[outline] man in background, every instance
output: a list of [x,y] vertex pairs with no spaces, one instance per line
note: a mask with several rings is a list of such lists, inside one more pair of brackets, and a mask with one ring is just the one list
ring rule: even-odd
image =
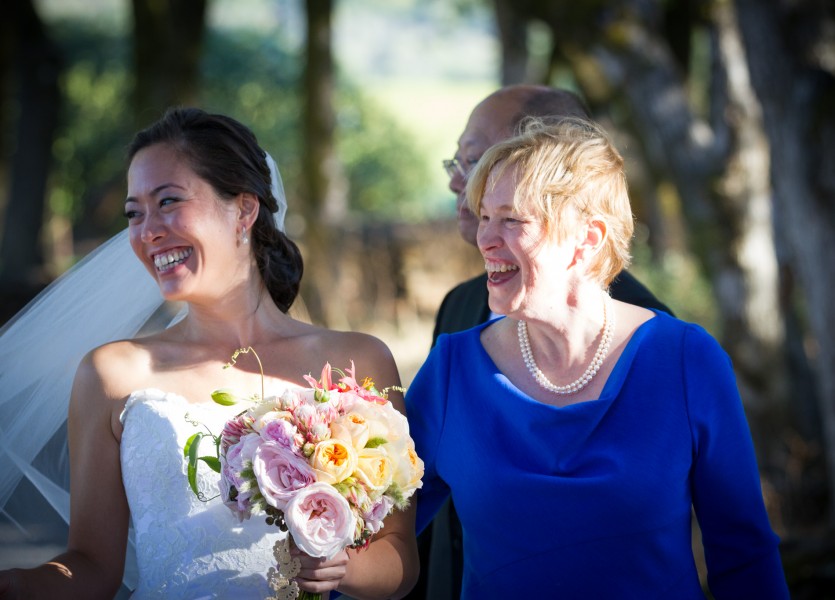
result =
[[[443,162],[450,179],[449,188],[457,197],[457,217],[459,232],[464,241],[476,247],[478,218],[468,210],[465,192],[467,175],[487,149],[517,133],[520,123],[527,117],[536,117],[547,120],[556,120],[567,117],[591,118],[580,98],[569,91],[542,86],[515,85],[502,88],[488,96],[474,109],[458,142],[458,151],[453,159]],[[487,301],[486,272],[457,286],[446,295],[439,310],[433,334],[433,344],[440,333],[454,333],[481,324],[490,317]],[[644,307],[672,312],[629,273],[624,270],[610,285],[610,294],[617,300]]]
[[[518,133],[522,120],[528,117],[555,120],[568,117],[590,118],[588,111],[579,97],[569,91],[542,86],[526,85],[514,85],[504,87],[489,95],[475,107],[458,142],[458,148],[454,158],[443,162],[450,179],[449,188],[456,195],[458,230],[464,241],[475,246],[479,218],[471,213],[467,205],[465,190],[468,174],[488,148]],[[460,596],[463,554],[463,541],[461,527],[450,499],[440,510],[434,521],[419,537],[421,573],[418,583],[407,598],[411,600],[457,600]],[[487,272],[456,286],[446,295],[437,314],[433,337],[433,345],[440,334],[462,331],[480,324],[493,317],[488,306]],[[623,271],[613,281],[609,290],[612,297],[621,301],[648,308],[672,312],[628,272]]]

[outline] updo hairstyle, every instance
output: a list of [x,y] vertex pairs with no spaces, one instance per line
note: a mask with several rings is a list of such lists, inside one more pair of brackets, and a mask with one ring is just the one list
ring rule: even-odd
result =
[[223,200],[231,200],[241,193],[252,193],[259,199],[259,213],[250,233],[251,245],[261,277],[275,304],[286,314],[297,296],[303,271],[303,262],[298,246],[276,227],[273,214],[279,208],[271,190],[271,176],[265,153],[251,130],[236,120],[220,114],[211,114],[196,108],[170,108],[159,121],[136,134],[128,148],[128,163],[142,149],[160,143],[168,144],[185,158],[195,173],[210,184]]

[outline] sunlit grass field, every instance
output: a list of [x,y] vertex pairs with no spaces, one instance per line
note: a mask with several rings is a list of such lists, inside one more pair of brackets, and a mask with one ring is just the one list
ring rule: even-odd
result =
[[465,127],[469,114],[477,103],[496,88],[497,84],[491,81],[474,81],[458,82],[446,80],[387,78],[378,80],[372,79],[364,82],[363,87],[369,97],[379,103],[380,107],[391,115],[400,126],[411,135],[425,161],[432,178],[427,184],[427,201],[433,208],[432,213],[438,216],[453,216],[454,199],[447,187],[448,180],[441,166],[441,160],[454,156],[458,137]]

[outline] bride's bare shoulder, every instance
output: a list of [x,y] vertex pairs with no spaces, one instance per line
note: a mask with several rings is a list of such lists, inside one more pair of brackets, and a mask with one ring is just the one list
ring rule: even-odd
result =
[[391,359],[391,353],[387,345],[380,339],[370,334],[354,331],[342,331],[323,329],[317,329],[313,335],[318,345],[336,360],[340,358],[344,361],[367,359],[376,361],[381,360],[387,360]]
[[310,347],[310,356],[314,357],[313,362],[323,365],[327,361],[334,367],[341,369],[348,368],[353,363],[360,377],[368,376],[384,386],[399,385],[400,379],[392,353],[384,341],[372,335],[364,333],[320,329],[311,334],[313,342]]
[[97,395],[101,394],[111,398],[121,398],[142,387],[153,369],[155,347],[162,342],[151,337],[116,341],[105,344],[88,352],[81,361],[77,370],[73,390],[86,394]]

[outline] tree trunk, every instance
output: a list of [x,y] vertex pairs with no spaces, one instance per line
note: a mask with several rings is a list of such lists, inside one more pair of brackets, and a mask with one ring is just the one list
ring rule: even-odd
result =
[[757,395],[767,402],[766,409],[772,410],[785,403],[786,393],[783,346],[785,339],[785,326],[779,294],[780,282],[773,223],[771,188],[768,181],[769,159],[769,143],[763,127],[761,107],[751,86],[735,12],[730,4],[719,2],[714,6],[715,54],[723,66],[712,79],[727,90],[728,104],[713,105],[715,124],[721,119],[720,109],[729,123],[733,147],[725,170],[720,180],[714,183],[715,202],[734,215],[734,225],[731,237],[727,241],[729,250],[738,266],[744,292],[739,299],[734,292],[725,301],[725,319],[738,325],[725,333],[724,338],[736,360],[735,366],[743,375],[743,380],[754,387]]
[[495,19],[499,35],[501,54],[501,85],[508,85],[526,82],[529,55],[527,45],[527,19],[518,12],[513,6],[513,0],[493,0]]
[[134,36],[134,64],[136,85],[133,97],[137,127],[144,127],[159,117],[169,107],[175,105],[195,105],[198,99],[199,69],[205,30],[206,0],[133,0]]
[[[652,25],[634,21],[618,22],[617,35],[596,46],[595,56],[610,85],[614,85],[626,99],[633,122],[655,173],[668,173],[677,188],[690,234],[690,244],[712,282],[720,312],[723,344],[734,360],[740,379],[739,383],[749,409],[771,409],[781,402],[783,321],[779,308],[776,260],[771,225],[768,190],[761,184],[767,163],[766,147],[752,93],[736,75],[745,68],[739,53],[734,54],[734,30],[731,23],[715,30],[713,87],[709,122],[697,118],[689,106],[684,79],[668,45]],[[733,79],[727,73],[733,67]],[[574,48],[567,55],[577,55]]]
[[335,89],[332,50],[332,21],[333,0],[306,0],[307,20],[306,61],[303,83],[304,87],[303,173],[304,187],[303,213],[307,224],[305,238],[307,249],[303,295],[312,320],[317,323],[333,327],[345,326],[345,318],[339,302],[327,291],[334,288],[339,275],[334,266],[336,262],[332,254],[337,250],[330,225],[343,221],[347,212],[346,180],[335,149],[336,114],[334,103]]
[[[13,88],[13,60],[16,44],[16,25],[14,15],[15,10],[9,11],[4,19],[0,19],[0,131],[10,131],[15,121],[10,100]],[[11,150],[6,146],[8,142],[0,144],[0,232],[2,232],[3,216],[8,196],[7,178],[8,172],[8,156]]]
[[[41,240],[44,219],[46,187],[52,158],[52,143],[58,117],[61,98],[58,85],[61,63],[59,50],[48,37],[31,1],[27,0],[15,0],[7,17],[14,26],[12,57],[17,85],[16,104],[20,113],[17,122],[15,151],[11,154],[9,195],[6,206],[2,244],[0,248],[0,287],[9,306],[4,306],[4,313],[18,308],[36,293],[46,281],[48,275],[43,272],[44,262]],[[10,40],[4,40],[3,45],[9,44]]]
[[[832,75],[805,63],[803,48],[791,47],[788,24],[798,21],[780,13],[774,1],[767,0],[735,0],[742,37],[747,54],[752,83],[762,104],[765,126],[771,144],[771,181],[774,191],[774,202],[779,215],[778,228],[785,231],[792,255],[792,262],[803,290],[809,329],[813,340],[812,358],[816,367],[821,420],[825,438],[829,491],[830,520],[835,523],[835,407],[835,304],[832,300],[832,291],[835,287],[835,186],[832,179],[835,168],[835,82]],[[833,9],[829,7],[830,23]]]

